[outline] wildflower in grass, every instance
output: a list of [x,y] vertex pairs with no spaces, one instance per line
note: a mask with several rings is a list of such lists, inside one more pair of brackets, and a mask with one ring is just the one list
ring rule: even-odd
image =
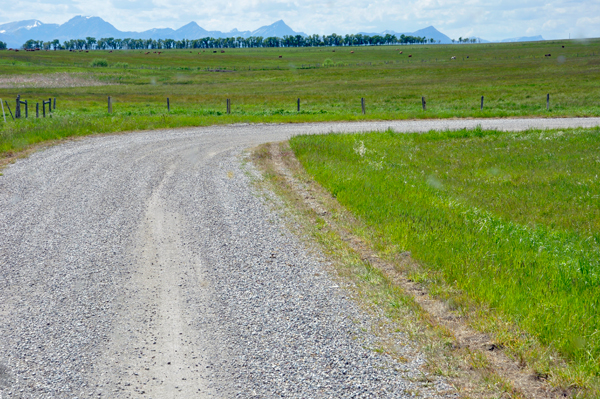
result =
[[356,143],[355,144],[354,148],[354,152],[362,158],[363,157],[364,157],[367,151],[367,150],[364,144],[364,141],[361,140]]

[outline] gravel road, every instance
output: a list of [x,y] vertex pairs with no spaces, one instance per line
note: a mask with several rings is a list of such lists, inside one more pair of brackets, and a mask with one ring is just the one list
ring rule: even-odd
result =
[[378,345],[370,331],[374,322],[328,274],[326,261],[306,248],[285,227],[279,216],[251,186],[253,168],[241,161],[243,149],[265,142],[283,140],[295,134],[378,130],[417,131],[478,126],[510,130],[541,127],[599,126],[600,118],[588,119],[462,120],[272,125],[241,125],[143,132],[90,138],[49,148],[19,161],[4,170],[0,182],[0,398],[148,397],[153,398],[306,397],[408,397],[415,392],[432,396],[456,396],[442,380],[424,384],[421,369],[424,359],[400,333],[397,343],[406,348],[408,362],[400,363],[371,349]]

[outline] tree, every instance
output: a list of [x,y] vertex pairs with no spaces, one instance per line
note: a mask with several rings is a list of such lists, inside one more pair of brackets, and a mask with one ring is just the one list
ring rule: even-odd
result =
[[37,47],[37,41],[30,39],[23,44],[22,48],[26,50],[27,49],[33,49]]
[[90,50],[94,48],[93,47],[97,42],[95,38],[91,37],[86,37],[86,49]]
[[7,44],[5,42],[1,41],[0,42],[0,50],[3,50],[7,48]]

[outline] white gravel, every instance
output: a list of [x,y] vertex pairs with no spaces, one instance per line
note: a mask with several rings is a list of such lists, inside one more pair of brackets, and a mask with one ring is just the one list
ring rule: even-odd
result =
[[0,180],[0,398],[164,397],[409,397],[413,391],[429,396],[450,389],[440,380],[426,386],[420,381],[422,357],[411,349],[409,340],[398,334],[397,341],[410,355],[408,363],[399,363],[370,349],[377,343],[369,331],[373,320],[359,309],[328,273],[324,261],[309,253],[253,191],[239,157],[242,149],[264,142],[288,139],[292,134],[378,130],[417,131],[478,126],[514,130],[537,127],[599,126],[600,118],[581,119],[471,120],[228,126],[157,131],[91,138],[58,146],[34,154],[4,170]]

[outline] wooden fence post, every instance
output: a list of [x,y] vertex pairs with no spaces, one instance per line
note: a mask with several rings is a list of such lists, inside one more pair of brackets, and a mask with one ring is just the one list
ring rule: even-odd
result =
[[56,97],[54,97],[53,108],[54,111],[56,108]]
[[482,96],[481,99],[481,103],[480,110],[483,110],[484,102],[484,96]]
[[546,101],[547,99],[547,105],[546,103],[547,107],[547,111],[549,111],[549,103],[550,99],[550,95],[548,92],[547,96]]
[[300,112],[300,98],[298,98],[297,101],[297,112]]
[[26,100],[24,101],[25,107],[25,118],[28,118],[28,101]]
[[42,107],[42,113],[44,119],[46,115],[46,102],[47,101],[43,100]]
[[227,99],[226,103],[227,107],[227,114],[230,114],[231,112],[231,106],[230,99]]
[[167,98],[167,109],[169,113],[170,111],[170,101],[168,97]]
[[361,103],[362,113],[363,115],[367,113],[366,112],[365,102],[364,98],[361,98]]
[[39,103],[36,103],[36,118],[39,118]]
[[16,101],[16,105],[15,116],[18,120],[20,117],[20,95],[17,95]]
[[423,111],[426,111],[426,102],[425,97],[422,97],[422,105]]
[[51,100],[53,99],[49,98],[48,101],[48,107],[49,115],[52,111],[52,102]]
[[112,113],[112,107],[111,98],[112,97],[108,96],[108,113]]

